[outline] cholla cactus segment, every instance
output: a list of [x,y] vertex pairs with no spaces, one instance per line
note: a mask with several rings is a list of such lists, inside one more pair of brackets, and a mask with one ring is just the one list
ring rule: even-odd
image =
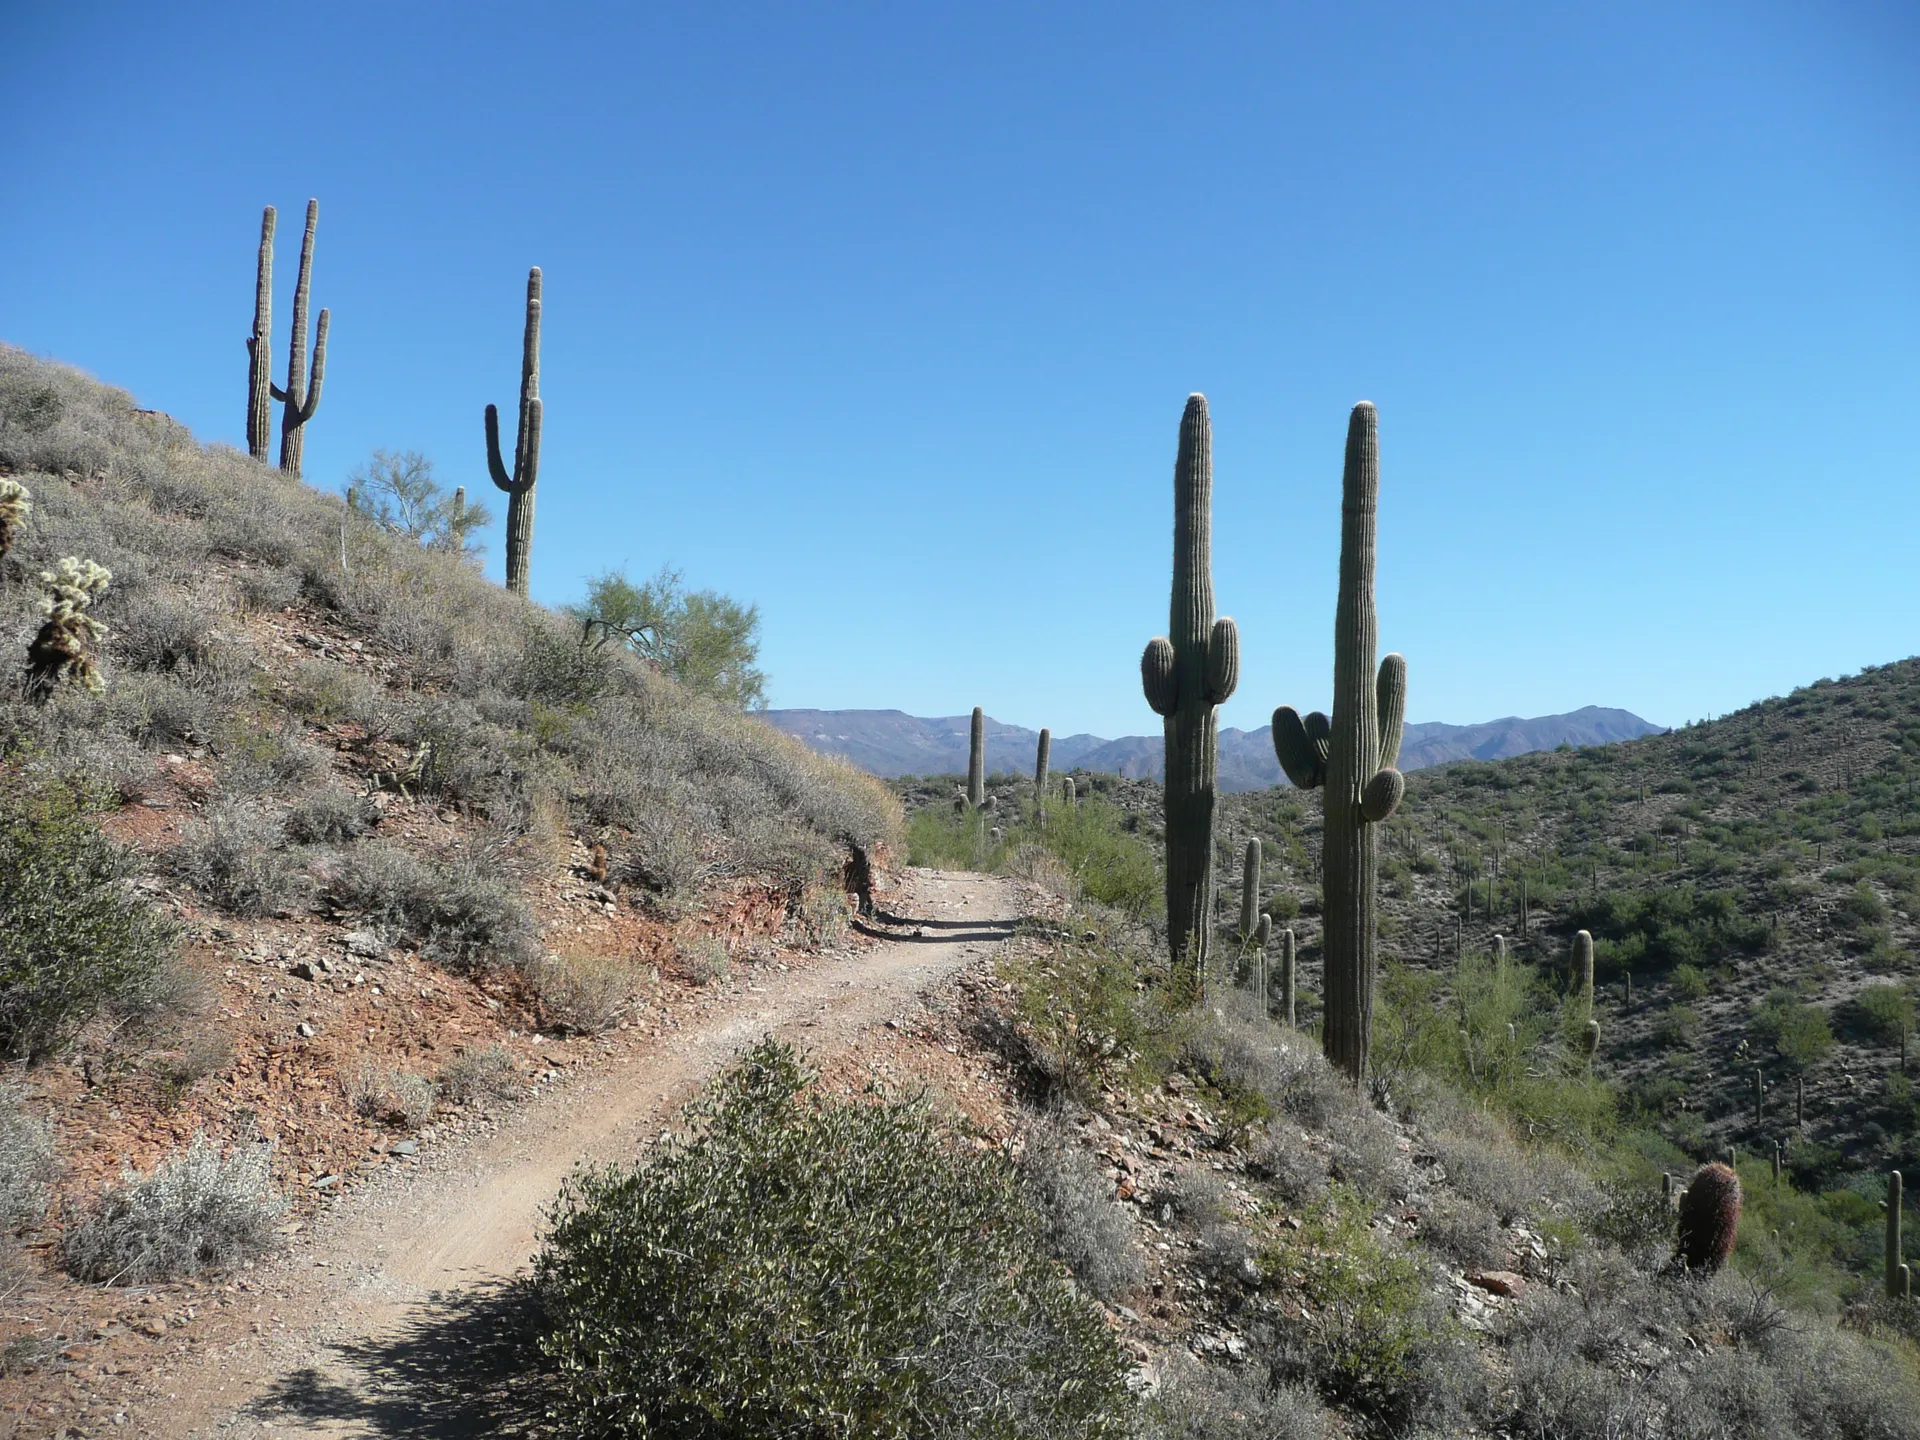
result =
[[90,645],[108,632],[105,627],[87,612],[111,582],[111,572],[93,562],[65,556],[52,571],[40,572],[43,593],[38,607],[45,620],[28,648],[26,688],[31,699],[44,700],[61,680],[70,678],[95,693],[102,687]]
[[7,478],[0,478],[0,559],[4,559],[11,549],[15,537],[31,515],[32,499],[30,491],[20,482]]
[[1743,1194],[1737,1172],[1729,1166],[1715,1162],[1700,1167],[1679,1200],[1678,1258],[1690,1272],[1712,1273],[1723,1267],[1735,1247]]

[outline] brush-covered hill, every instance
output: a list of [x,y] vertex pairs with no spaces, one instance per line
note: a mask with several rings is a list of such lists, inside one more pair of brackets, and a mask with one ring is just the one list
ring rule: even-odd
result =
[[[1920,1116],[1901,1068],[1901,1031],[1912,1023],[1920,902],[1920,662],[1908,660],[1813,685],[1683,730],[1611,745],[1448,765],[1416,774],[1382,845],[1384,951],[1413,965],[1451,967],[1457,949],[1485,953],[1497,932],[1519,956],[1565,973],[1573,930],[1594,933],[1603,1040],[1600,1064],[1670,1136],[1701,1155],[1733,1145],[1770,1154],[1774,1140],[1786,1140],[1789,1164],[1810,1183],[1880,1172],[1915,1155]],[[1262,832],[1269,844],[1268,883],[1305,937],[1313,935],[1319,804],[1273,791],[1232,798],[1222,812],[1231,840]],[[1805,1124],[1795,1124],[1796,1087],[1805,1085]],[[1756,1069],[1764,1087],[1761,1113],[1752,1104]]]
[[[622,1028],[658,1030],[682,999],[735,963],[838,943],[848,903],[843,877],[897,843],[899,807],[871,778],[650,672],[622,650],[583,648],[573,626],[490,583],[465,561],[383,531],[328,495],[223,446],[199,444],[180,424],[73,370],[0,346],[0,475],[19,488],[0,573],[0,841],[12,870],[0,883],[9,936],[0,940],[0,1044],[20,1065],[0,1118],[0,1192],[47,1264],[73,1263],[72,1228],[122,1166],[151,1167],[201,1134],[217,1146],[271,1139],[274,1185],[307,1208],[437,1134],[486,1124],[489,1109]],[[37,699],[20,682],[49,597],[40,576],[70,556],[112,575],[92,605],[98,690],[67,679]]]

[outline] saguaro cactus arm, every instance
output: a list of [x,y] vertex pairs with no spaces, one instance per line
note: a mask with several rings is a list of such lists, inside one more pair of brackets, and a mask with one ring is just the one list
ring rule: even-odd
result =
[[1179,696],[1178,678],[1176,672],[1173,646],[1166,637],[1158,636],[1150,640],[1144,650],[1141,663],[1143,691],[1150,708],[1161,717],[1171,716],[1177,708]]
[[503,463],[499,442],[498,411],[492,403],[485,407],[485,428],[490,476],[498,488],[512,496],[520,495],[531,489],[537,479],[538,445],[542,415],[542,402],[536,397],[529,403],[526,420],[532,434],[532,446],[516,446],[516,456],[524,449],[533,457],[530,464],[522,465],[517,458],[515,471],[509,472]]
[[1209,704],[1217,706],[1226,702],[1236,690],[1239,676],[1239,641],[1235,622],[1229,617],[1220,617],[1214,621],[1207,643],[1205,696]]
[[1272,737],[1277,759],[1292,784],[1301,789],[1316,788],[1324,784],[1326,774],[1327,742],[1331,724],[1322,712],[1313,712],[1303,719],[1292,706],[1280,706],[1273,712]]

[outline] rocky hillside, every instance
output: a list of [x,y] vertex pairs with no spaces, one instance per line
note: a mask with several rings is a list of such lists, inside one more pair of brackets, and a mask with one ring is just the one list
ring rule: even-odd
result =
[[[21,1066],[0,1110],[0,1187],[46,1284],[73,1258],[72,1228],[124,1166],[152,1167],[202,1135],[220,1149],[271,1140],[271,1190],[293,1198],[287,1222],[441,1136],[467,1129],[623,1031],[656,1033],[731,967],[845,943],[846,884],[897,844],[899,807],[870,777],[684,691],[610,649],[582,649],[575,628],[491,584],[466,563],[381,530],[340,503],[225,447],[200,445],[178,424],[71,370],[0,347],[0,475],[19,487],[0,573],[0,794],[0,840],[17,871],[0,884],[0,905],[70,936],[61,991],[22,922],[0,946],[0,1039]],[[82,612],[105,628],[84,638],[95,689],[77,674],[35,697],[16,682],[46,616],[46,573],[68,556],[111,573]],[[89,897],[88,930],[48,899],[53,874]]]

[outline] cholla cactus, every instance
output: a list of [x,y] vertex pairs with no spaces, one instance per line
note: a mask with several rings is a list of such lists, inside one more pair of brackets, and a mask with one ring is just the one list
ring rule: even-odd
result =
[[1689,1272],[1712,1273],[1721,1268],[1734,1251],[1743,1193],[1737,1172],[1726,1164],[1710,1163],[1697,1171],[1679,1200],[1678,1258]]
[[60,560],[53,572],[41,572],[40,582],[46,592],[38,604],[45,621],[28,648],[26,688],[30,698],[43,702],[62,678],[71,678],[93,692],[103,688],[89,646],[106,633],[106,628],[87,612],[111,582],[111,572],[92,562],[69,556]]
[[0,478],[0,561],[9,553],[16,534],[30,516],[32,508],[31,494],[24,485],[12,479]]

